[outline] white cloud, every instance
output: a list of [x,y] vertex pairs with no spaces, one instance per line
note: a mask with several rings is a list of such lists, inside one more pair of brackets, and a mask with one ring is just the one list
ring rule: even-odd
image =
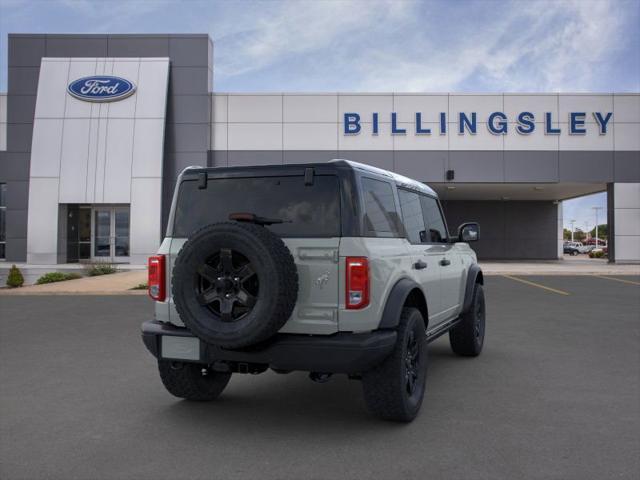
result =
[[[340,2],[284,3],[281,7],[255,12],[260,18],[246,17],[236,30],[220,37],[215,75],[220,79],[262,71],[270,67],[285,68],[288,61],[297,75],[311,75],[316,72],[295,69],[310,55],[330,73],[338,71],[351,77],[350,90],[391,91],[446,91],[469,90],[468,82],[482,89],[513,91],[581,91],[593,89],[598,65],[607,60],[622,46],[621,37],[626,11],[607,1],[566,0],[561,2],[519,2],[508,4],[473,4],[464,23],[448,15],[449,24],[442,24],[443,15],[436,11],[441,5],[407,2]],[[473,14],[488,8],[496,10],[473,21]],[[446,39],[443,43],[438,34]]]

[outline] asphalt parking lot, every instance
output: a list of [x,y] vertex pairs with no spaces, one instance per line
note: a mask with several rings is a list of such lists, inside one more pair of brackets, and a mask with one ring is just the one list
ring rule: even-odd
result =
[[359,382],[338,377],[323,385],[311,383],[303,372],[285,375],[234,376],[222,397],[217,402],[198,404],[176,400],[163,390],[152,359],[139,339],[139,324],[151,315],[151,305],[145,296],[0,296],[0,478],[7,479],[302,479],[374,478],[569,479],[640,478],[640,277],[498,277],[486,279],[488,318],[485,350],[478,359],[454,357],[445,336],[431,345],[427,394],[421,415],[409,426],[378,421],[366,413]]

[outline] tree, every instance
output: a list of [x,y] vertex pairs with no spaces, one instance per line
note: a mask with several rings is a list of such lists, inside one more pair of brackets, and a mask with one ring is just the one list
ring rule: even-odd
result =
[[586,238],[586,234],[580,228],[576,228],[574,232],[574,241],[579,242],[581,242],[585,240]]
[[[602,224],[598,225],[598,238],[601,239],[606,239],[608,236],[608,225],[606,224]],[[596,235],[595,231],[595,227],[589,232],[591,237],[595,237]]]

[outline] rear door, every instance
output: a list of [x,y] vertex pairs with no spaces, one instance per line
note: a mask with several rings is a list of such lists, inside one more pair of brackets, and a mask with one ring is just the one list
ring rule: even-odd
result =
[[438,247],[427,243],[427,230],[421,204],[421,194],[398,187],[398,190],[404,225],[410,245],[409,249],[412,255],[412,267],[415,277],[422,286],[427,299],[427,305],[429,313],[429,328],[442,321],[442,297],[443,293],[440,278],[440,261],[443,257],[442,252]]
[[458,312],[460,304],[462,283],[464,279],[462,260],[455,247],[455,243],[450,243],[448,231],[437,199],[423,194],[421,200],[425,223],[427,227],[429,248],[438,259],[438,263],[440,267],[440,285],[442,290],[441,303],[441,320],[443,321],[455,316]]

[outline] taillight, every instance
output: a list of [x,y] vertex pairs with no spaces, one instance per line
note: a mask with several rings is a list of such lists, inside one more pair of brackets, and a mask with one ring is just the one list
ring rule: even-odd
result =
[[368,259],[365,257],[346,257],[346,282],[345,305],[347,309],[360,309],[366,307],[369,303],[369,270]]
[[157,301],[164,301],[166,297],[165,286],[165,255],[157,255],[148,258],[148,293],[151,298]]

